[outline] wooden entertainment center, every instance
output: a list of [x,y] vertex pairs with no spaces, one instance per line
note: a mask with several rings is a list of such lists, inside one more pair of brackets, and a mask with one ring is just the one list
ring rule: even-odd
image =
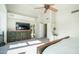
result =
[[11,42],[23,40],[26,40],[31,39],[31,30],[17,30],[15,31],[7,31],[7,41],[8,43]]

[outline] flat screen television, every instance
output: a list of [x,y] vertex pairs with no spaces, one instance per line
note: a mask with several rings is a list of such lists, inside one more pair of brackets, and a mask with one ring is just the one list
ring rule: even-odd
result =
[[17,22],[16,25],[16,30],[29,30],[30,28],[30,24],[28,23],[21,23]]

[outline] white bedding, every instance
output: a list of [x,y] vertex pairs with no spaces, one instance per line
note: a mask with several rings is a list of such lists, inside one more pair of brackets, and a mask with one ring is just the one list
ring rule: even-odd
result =
[[70,38],[68,39],[66,39],[59,42],[46,48],[43,52],[43,54],[78,54],[79,52],[79,39],[75,38],[77,39]]

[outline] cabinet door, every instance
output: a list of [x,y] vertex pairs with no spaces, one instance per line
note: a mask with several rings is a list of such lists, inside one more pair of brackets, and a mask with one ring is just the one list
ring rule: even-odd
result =
[[8,32],[7,35],[7,42],[12,42],[16,41],[16,33],[14,32]]
[[22,40],[27,40],[27,32],[22,32]]
[[18,41],[22,40],[22,37],[21,32],[16,32],[16,41]]
[[29,32],[31,31],[27,32],[27,39],[31,39],[31,32]]
[[26,31],[28,32],[22,32],[22,39],[25,40],[30,39],[31,38],[31,34],[30,31]]

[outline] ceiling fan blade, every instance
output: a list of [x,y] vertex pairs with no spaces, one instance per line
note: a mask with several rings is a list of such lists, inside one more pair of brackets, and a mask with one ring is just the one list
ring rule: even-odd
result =
[[59,11],[55,8],[51,7],[50,7],[49,9],[55,12]]
[[45,4],[43,5],[45,6],[36,8],[34,9],[39,9],[44,8],[45,9],[44,13],[46,13],[48,9],[53,10],[51,11],[57,12],[57,10],[58,9],[54,8],[55,4]]

